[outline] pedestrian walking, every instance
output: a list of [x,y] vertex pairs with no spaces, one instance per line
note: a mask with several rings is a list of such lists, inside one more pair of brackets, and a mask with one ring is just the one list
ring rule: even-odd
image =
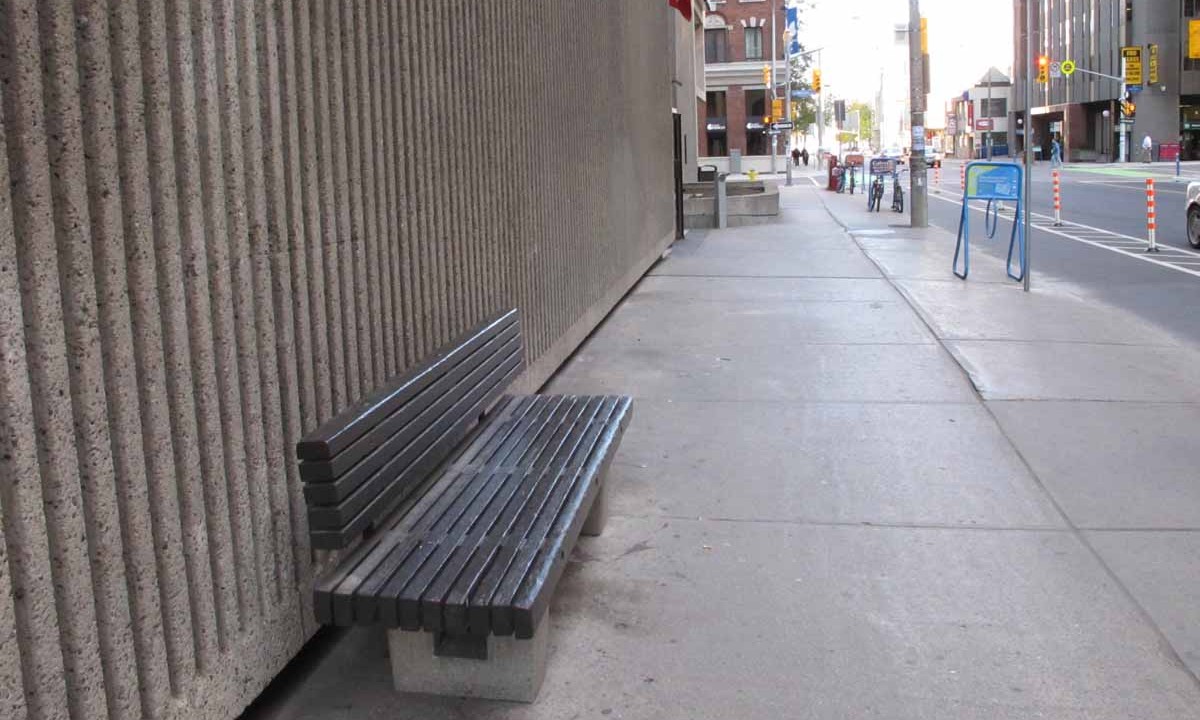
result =
[[1147,133],[1142,141],[1143,157],[1143,161],[1148,164],[1151,162],[1151,155],[1153,144],[1151,136]]
[[798,167],[800,163],[801,155],[800,149],[793,148],[791,152],[791,156],[793,161],[793,165]]
[[1062,166],[1062,156],[1061,158],[1062,149],[1057,137],[1053,137],[1051,144],[1051,167],[1056,168]]
[[809,162],[809,154],[805,146],[801,151],[800,156],[802,160],[805,167],[807,167]]

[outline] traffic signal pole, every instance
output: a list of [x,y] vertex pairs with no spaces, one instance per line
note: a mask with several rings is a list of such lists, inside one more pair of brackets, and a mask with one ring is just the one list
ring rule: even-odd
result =
[[1022,204],[1024,208],[1024,218],[1025,266],[1023,270],[1023,290],[1029,293],[1031,286],[1031,254],[1032,242],[1031,229],[1032,167],[1033,158],[1032,147],[1031,109],[1033,98],[1032,86],[1034,81],[1033,70],[1033,36],[1032,32],[1033,22],[1033,0],[1025,0],[1025,61],[1024,116],[1024,195]]

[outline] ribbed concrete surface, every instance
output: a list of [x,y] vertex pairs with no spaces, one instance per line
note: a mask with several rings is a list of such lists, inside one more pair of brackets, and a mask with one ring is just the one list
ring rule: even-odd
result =
[[291,447],[300,435],[487,314],[517,304],[525,312],[531,369],[523,385],[538,386],[653,259],[672,233],[668,16],[665,4],[636,0],[208,0],[0,0],[0,386],[0,718],[229,718],[251,700],[314,630],[306,606],[313,567]]

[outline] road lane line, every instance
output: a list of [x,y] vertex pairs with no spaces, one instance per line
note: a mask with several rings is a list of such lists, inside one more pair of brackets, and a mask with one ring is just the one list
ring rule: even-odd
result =
[[[1173,256],[1177,251],[1179,258],[1188,257],[1188,261],[1180,260],[1176,262],[1171,261],[1169,256],[1163,258],[1161,252],[1158,257],[1145,254],[1144,249],[1149,246],[1147,241],[1137,237],[1107,231],[1078,223],[1064,221],[1064,227],[1055,227],[1051,224],[1041,225],[1033,223],[1035,229],[1059,236],[1069,240],[1092,246],[1124,256],[1170,269],[1200,278],[1200,266],[1195,269],[1190,269],[1193,262],[1200,265],[1200,253],[1178,248],[1171,248]],[[1096,233],[1106,233],[1109,237],[1135,241],[1132,245],[1138,249],[1136,252],[1098,241],[1071,234],[1065,231],[1073,227],[1085,228]],[[962,201],[937,195],[931,196],[950,203],[962,207]],[[1031,213],[1031,216],[1052,222],[1053,219],[1039,213]],[[986,205],[982,207],[970,205],[971,209],[981,213],[986,213]]]

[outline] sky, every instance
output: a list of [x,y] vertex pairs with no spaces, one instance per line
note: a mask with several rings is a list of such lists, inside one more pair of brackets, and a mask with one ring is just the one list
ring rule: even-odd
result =
[[[806,0],[812,6],[802,14],[806,49],[824,48],[822,58],[823,84],[838,98],[873,102],[883,72],[886,96],[904,96],[908,88],[898,87],[903,81],[907,56],[905,48],[893,44],[894,24],[908,22],[909,0]],[[981,3],[968,0],[920,0],[921,14],[927,18],[931,61],[931,86],[927,124],[934,128],[942,125],[941,110],[947,100],[971,86],[993,65],[1008,75],[1012,61],[1012,4],[1010,0]]]

